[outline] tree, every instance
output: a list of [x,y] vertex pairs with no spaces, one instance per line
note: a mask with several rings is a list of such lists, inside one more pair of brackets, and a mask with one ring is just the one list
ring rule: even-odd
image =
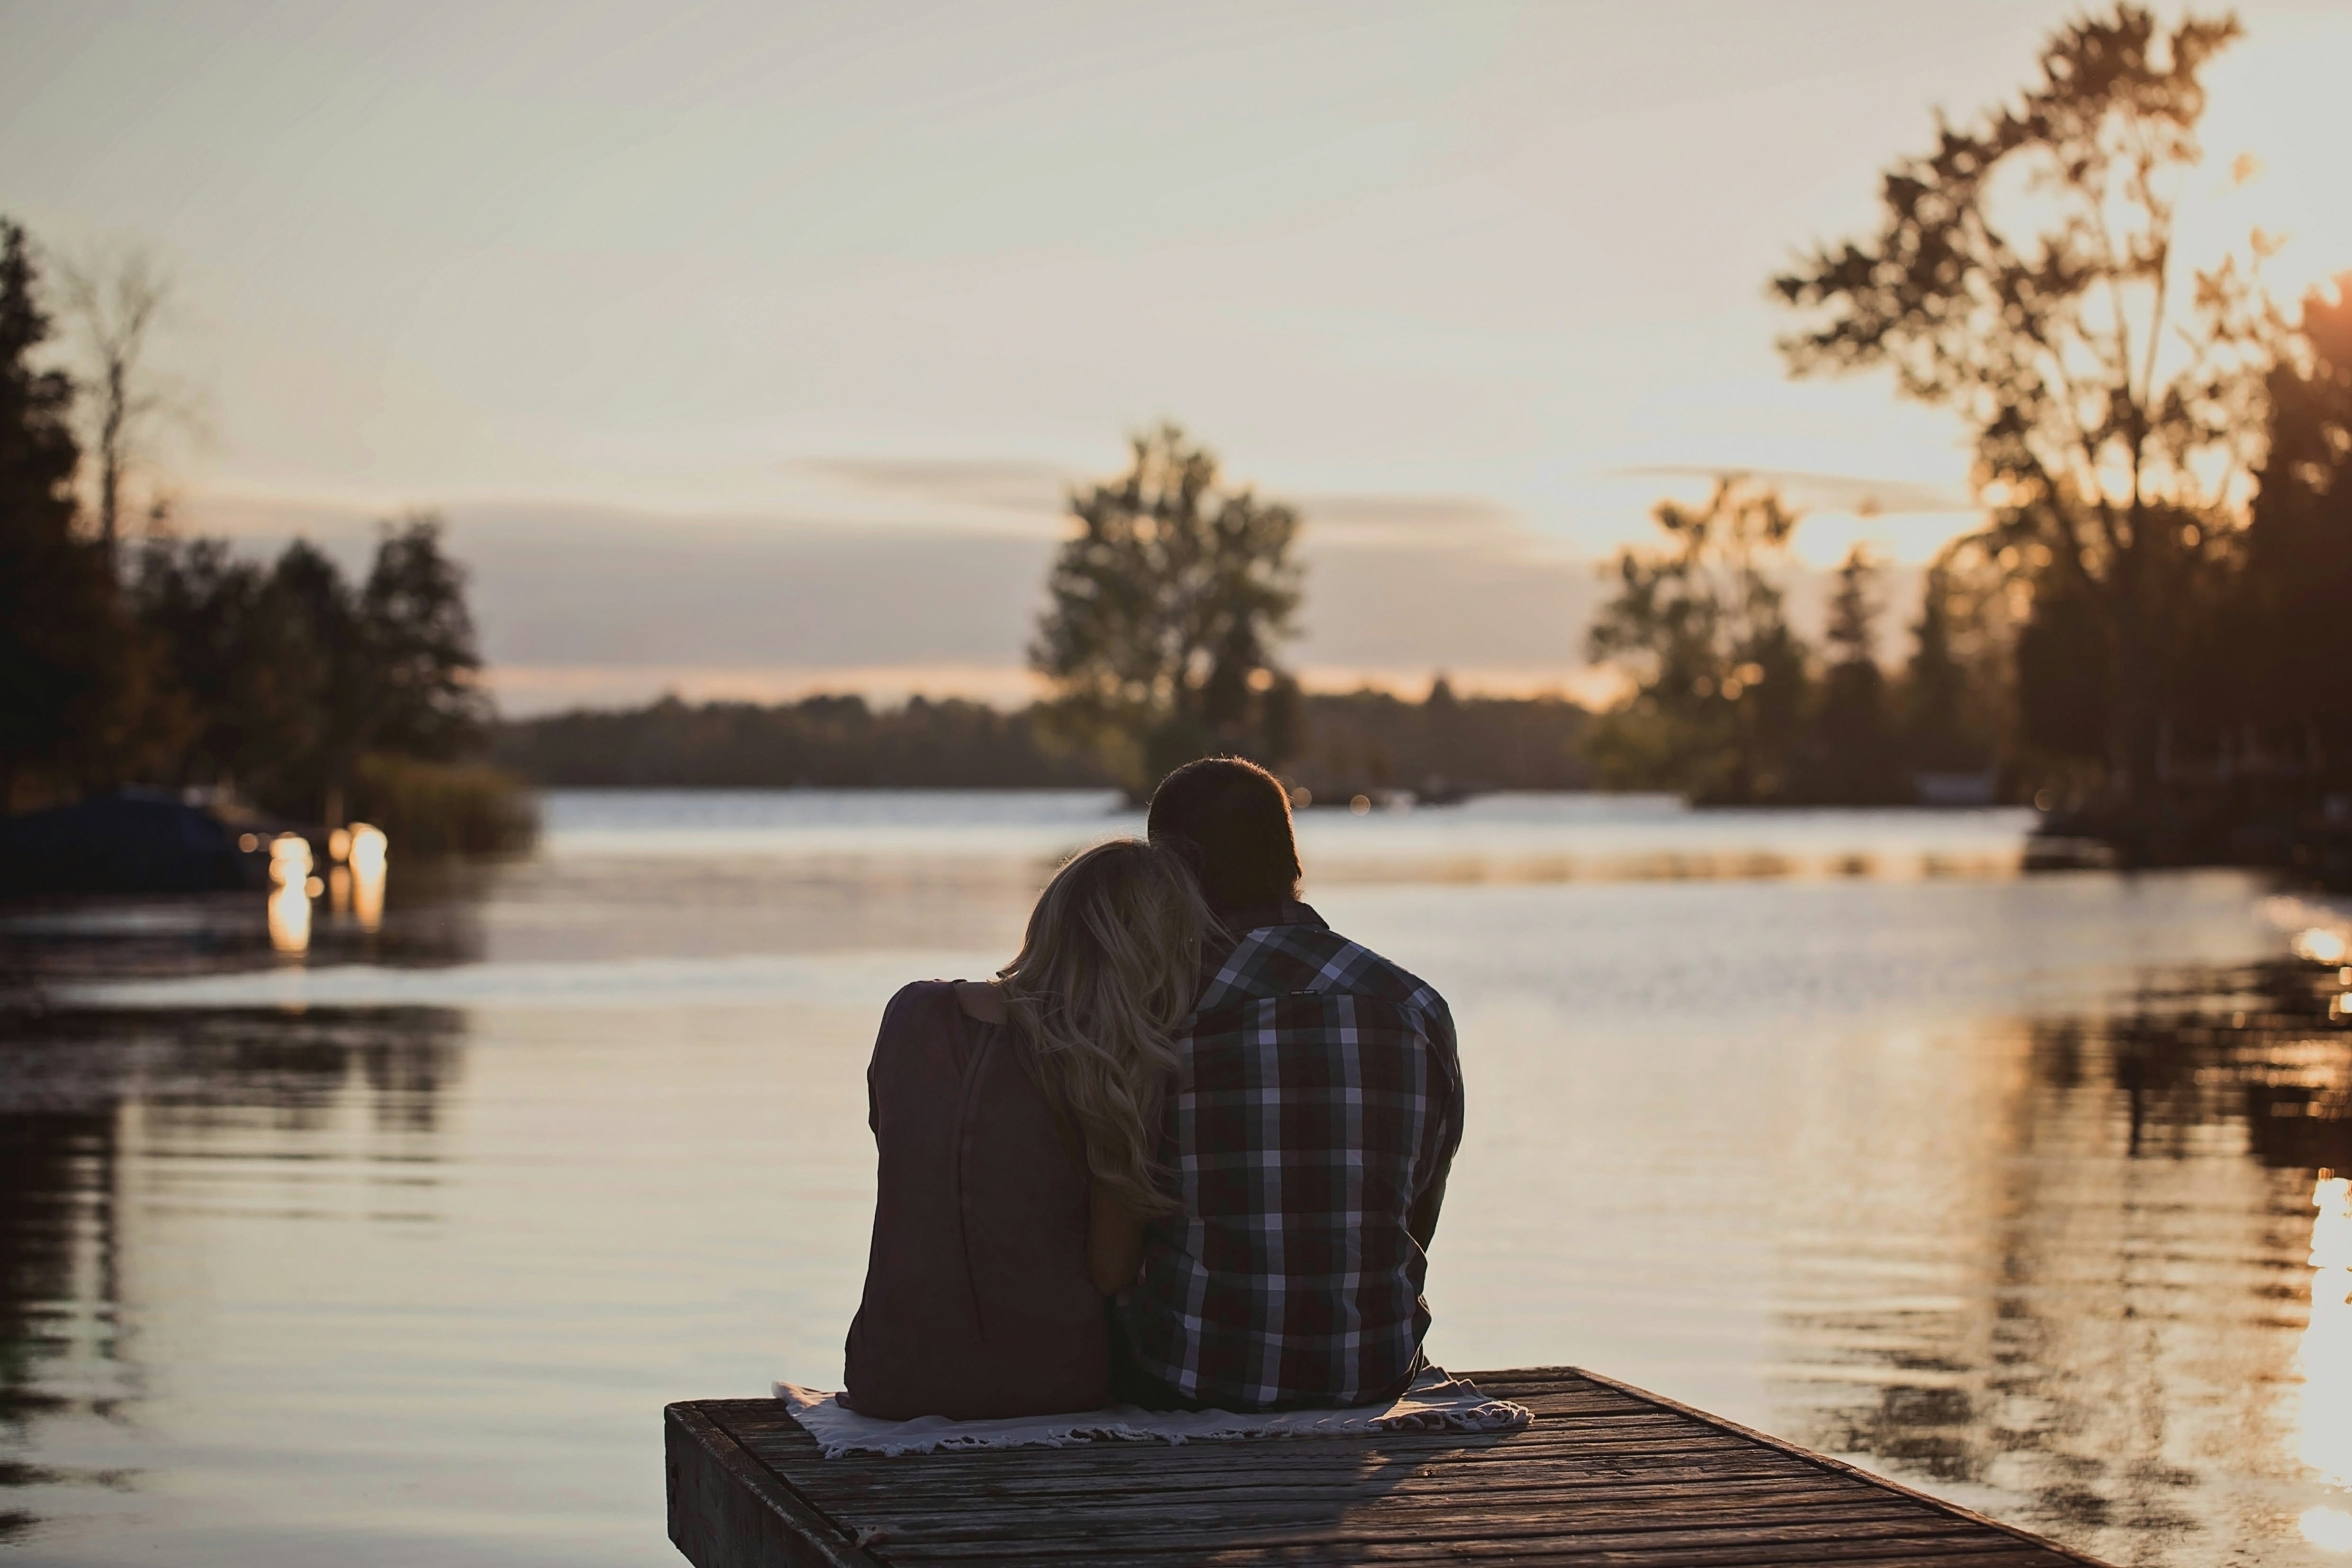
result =
[[1876,626],[1882,610],[1881,567],[1857,544],[1838,569],[1824,637],[1828,658],[1797,793],[1807,800],[1842,804],[1877,804],[1909,800],[1911,789],[1904,776],[1891,719],[1885,677],[1875,655]]
[[138,620],[161,644],[177,692],[191,714],[190,733],[169,772],[174,782],[208,787],[230,787],[272,810],[308,816],[317,803],[320,757],[333,703],[331,669],[299,581],[307,568],[300,559],[291,574],[236,557],[224,541],[150,539],[139,554],[130,592]]
[[139,619],[163,644],[194,721],[175,770],[182,783],[232,786],[272,811],[340,823],[365,759],[376,753],[439,764],[478,752],[487,740],[487,706],[476,685],[479,664],[461,570],[440,549],[440,520],[423,515],[383,527],[370,575],[356,591],[331,559],[307,541],[295,540],[270,567],[236,558],[221,540],[148,540],[132,584]]
[[110,561],[117,556],[126,486],[131,469],[145,456],[155,425],[182,410],[148,364],[151,337],[166,311],[170,291],[167,278],[150,252],[134,248],[65,261],[58,267],[60,292],[84,367],[89,406],[84,416],[89,448],[96,463],[96,508],[100,538]]
[[364,747],[436,761],[448,761],[477,753],[487,741],[489,705],[478,685],[481,661],[465,590],[465,571],[441,547],[445,521],[436,514],[417,513],[383,528],[373,561],[357,604],[369,725],[360,738]]
[[1594,721],[1587,750],[1608,788],[1674,789],[1699,800],[1754,802],[1783,795],[1803,719],[1807,682],[1804,648],[1787,623],[1778,571],[1798,517],[1774,492],[1727,476],[1700,508],[1660,502],[1653,517],[1670,541],[1664,551],[1622,550],[1611,569],[1619,586],[1587,635],[1591,657],[1624,667],[1638,688],[1627,703]]
[[1033,667],[1056,684],[1055,718],[1061,730],[1100,747],[1119,775],[1139,789],[1174,766],[1213,750],[1231,751],[1276,764],[1297,745],[1297,687],[1274,663],[1274,646],[1290,634],[1302,571],[1289,556],[1300,522],[1292,507],[1221,486],[1217,458],[1171,423],[1132,438],[1132,463],[1125,476],[1073,494],[1070,505],[1080,531],[1061,549],[1048,578],[1049,601],[1028,655]]
[[1950,770],[1968,766],[1961,716],[1968,678],[1953,645],[1950,573],[1948,563],[1940,558],[1930,565],[1924,580],[1919,617],[1913,626],[1914,649],[1905,674],[1902,729],[1906,753],[1916,765],[1933,770]]
[[2252,446],[2267,335],[2248,267],[2232,256],[2191,274],[2175,246],[2183,189],[2201,153],[2195,132],[2205,104],[2202,68],[2241,31],[2234,18],[2187,18],[2167,34],[2143,7],[2128,5],[2061,26],[2041,52],[2041,78],[2017,102],[1963,130],[1943,123],[1933,152],[1899,161],[1884,178],[1882,229],[1874,238],[1816,250],[1773,285],[1786,303],[1815,312],[1817,324],[1782,340],[1796,372],[1890,367],[1903,394],[1956,411],[1974,431],[1980,492],[1992,507],[1991,542],[2015,570],[2085,613],[2105,650],[2101,746],[2111,791],[2127,808],[2150,801],[2176,668],[2165,631],[2225,559]]
[[334,824],[343,821],[352,773],[383,720],[373,640],[354,593],[333,560],[307,540],[297,538],[283,550],[265,580],[261,600],[262,627],[278,653],[299,650],[300,664],[278,677],[288,689],[304,692],[310,705],[299,737],[291,734],[269,761],[282,810]]
[[48,338],[51,325],[37,297],[37,274],[23,229],[0,220],[0,810],[106,777],[142,738],[135,721],[143,687],[137,633],[123,613],[107,557],[76,534],[78,509],[72,488],[80,454],[70,423],[74,388],[64,373],[34,368],[29,359]]
[[[1905,754],[1915,767],[1932,771],[1956,771],[1982,768],[1991,757],[1990,738],[1971,723],[1971,674],[1959,649],[1958,591],[1953,563],[1948,551],[1930,565],[1925,576],[1919,616],[1911,628],[1915,645],[1905,674],[1899,727]],[[2005,670],[1996,685],[2007,686]]]
[[2344,673],[2352,667],[2352,272],[2336,278],[2331,294],[2315,291],[2302,303],[2300,333],[2269,377],[2272,427],[2245,538],[2245,560],[2234,629],[2244,655],[2230,704],[2240,721],[2254,728],[2238,750],[2263,753],[2293,766],[2341,776],[2352,768],[2352,695],[2346,692]]

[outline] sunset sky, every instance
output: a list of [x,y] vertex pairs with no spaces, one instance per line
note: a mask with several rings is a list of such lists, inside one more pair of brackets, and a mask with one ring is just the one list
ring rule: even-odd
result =
[[[1965,118],[2025,83],[2039,39],[2075,7],[2056,2],[1520,5],[105,5],[0,0],[0,209],[56,247],[148,244],[177,281],[162,360],[200,398],[206,429],[162,454],[188,526],[352,544],[387,511],[438,507],[477,574],[479,616],[502,700],[516,710],[682,691],[772,695],[815,687],[1018,695],[1020,651],[1068,482],[1117,469],[1129,429],[1171,415],[1309,517],[1307,635],[1290,656],[1317,681],[1420,680],[1440,666],[1496,685],[1574,679],[1596,558],[1643,531],[1646,506],[1727,465],[1790,476],[1808,557],[1827,563],[1858,537],[1913,563],[1967,521],[1965,450],[1946,416],[1894,403],[1883,381],[1789,384],[1763,282],[1797,247],[1867,225],[1879,170],[1930,136],[1936,106]],[[2250,37],[2215,68],[2199,235],[2284,230],[2288,285],[2352,267],[2352,8],[2273,0],[2241,6]],[[2225,178],[2241,151],[2262,162],[2242,189]]]

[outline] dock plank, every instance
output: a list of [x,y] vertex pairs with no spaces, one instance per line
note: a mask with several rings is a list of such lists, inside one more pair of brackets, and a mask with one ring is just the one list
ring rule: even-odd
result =
[[1574,1367],[1469,1374],[1481,1388],[1528,1406],[1538,1419],[1527,1431],[1163,1445],[1133,1443],[828,1460],[777,1400],[710,1400],[672,1406],[667,1415],[671,1538],[696,1568],[1039,1563],[1066,1568],[1301,1563],[1543,1563],[1567,1568],[1761,1568],[1811,1563],[1866,1568],[2078,1568],[2095,1559],[1687,1406]]

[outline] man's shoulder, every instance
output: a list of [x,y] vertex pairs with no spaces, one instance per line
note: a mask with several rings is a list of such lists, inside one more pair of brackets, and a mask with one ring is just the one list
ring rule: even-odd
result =
[[1249,1001],[1306,994],[1345,996],[1381,1002],[1443,1022],[1450,1034],[1451,1018],[1443,997],[1427,982],[1371,949],[1318,923],[1273,925],[1246,932],[1207,986],[1195,1007],[1196,1017]]

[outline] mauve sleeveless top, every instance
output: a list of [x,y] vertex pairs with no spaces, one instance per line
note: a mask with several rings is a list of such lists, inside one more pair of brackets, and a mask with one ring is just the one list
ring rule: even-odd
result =
[[1020,1058],[1026,1046],[1013,1028],[967,1015],[950,981],[909,984],[887,1008],[868,1073],[869,1117],[879,1155],[874,1231],[862,1303],[847,1336],[845,1402],[862,1413],[893,1420],[928,1415],[969,1419],[1094,1410],[1108,1401],[1108,1347],[1104,1301],[1090,1281],[1087,1259],[1090,1176]]

